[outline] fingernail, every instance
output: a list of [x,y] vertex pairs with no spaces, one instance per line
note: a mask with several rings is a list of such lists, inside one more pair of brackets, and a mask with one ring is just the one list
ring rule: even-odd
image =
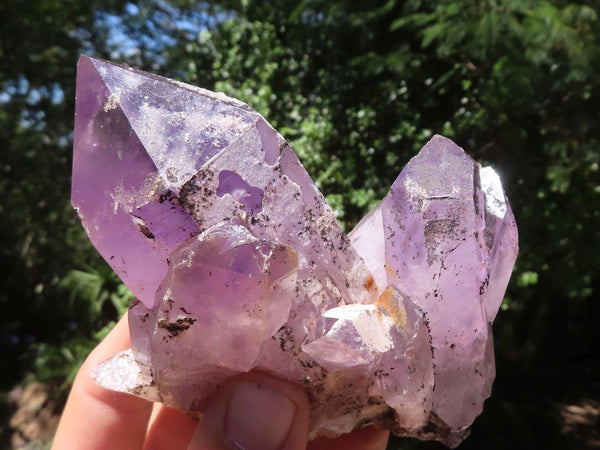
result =
[[231,397],[226,417],[226,438],[228,442],[237,448],[245,450],[276,450],[281,448],[285,442],[293,423],[296,412],[296,406],[293,402],[283,395],[258,383],[250,382],[242,382],[235,387]]

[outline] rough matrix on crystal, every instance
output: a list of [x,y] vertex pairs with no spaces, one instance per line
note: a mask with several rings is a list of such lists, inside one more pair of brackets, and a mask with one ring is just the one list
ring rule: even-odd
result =
[[311,402],[311,436],[335,436],[369,424],[389,429],[398,434],[442,441],[451,446],[459,445],[490,393],[494,370],[491,324],[502,300],[518,250],[516,223],[496,172],[488,168],[483,169],[450,140],[436,135],[404,169],[385,198],[347,237],[325,200],[285,140],[255,110],[232,98],[82,55],[78,68],[72,201],[94,245],[137,297],[129,311],[132,348],[98,367],[94,376],[102,385],[164,403],[196,416],[216,389],[230,377],[249,370],[262,370],[304,386]]

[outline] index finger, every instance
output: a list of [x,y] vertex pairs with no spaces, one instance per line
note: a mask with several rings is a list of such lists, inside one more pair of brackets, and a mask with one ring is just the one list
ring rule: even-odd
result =
[[75,380],[57,430],[52,447],[53,450],[70,449],[112,449],[121,450],[142,448],[152,407],[152,403],[128,394],[110,391],[97,385],[90,373],[97,365],[130,346],[128,322],[126,314],[108,335],[92,352],[81,367]]

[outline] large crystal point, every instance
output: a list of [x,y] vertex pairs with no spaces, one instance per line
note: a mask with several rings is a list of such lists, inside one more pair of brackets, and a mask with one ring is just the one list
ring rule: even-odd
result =
[[491,168],[482,168],[449,139],[436,135],[404,169],[392,186],[388,195],[350,234],[353,244],[376,276],[378,283],[408,294],[425,316],[430,330],[435,380],[432,412],[439,425],[457,431],[469,425],[482,410],[483,400],[489,396],[495,372],[491,325],[502,300],[517,254],[517,227],[497,175]]
[[284,139],[256,112],[235,99],[82,55],[78,68],[72,201],[94,245],[138,298],[129,308],[132,347],[97,368],[95,378],[101,385],[163,403],[196,416],[219,386],[235,374],[258,369],[304,386],[311,401],[311,436],[334,436],[371,423],[399,434],[439,440],[453,446],[461,442],[490,392],[494,369],[491,323],[503,297],[517,253],[516,225],[496,172],[482,168],[450,141],[436,135],[400,174],[386,198],[346,237],[325,200]]
[[[84,225],[95,246],[138,298],[149,307],[153,304],[155,292],[166,273],[169,254],[190,237],[224,220],[240,219],[255,236],[267,237],[303,250],[300,254],[300,271],[313,270],[310,283],[315,295],[326,303],[320,307],[335,306],[343,298],[357,298],[367,302],[372,294],[363,288],[368,272],[349,244],[333,213],[287,143],[261,116],[244,104],[228,97],[83,56],[80,60],[78,70],[72,203],[83,218]],[[325,295],[326,290],[338,296]]]

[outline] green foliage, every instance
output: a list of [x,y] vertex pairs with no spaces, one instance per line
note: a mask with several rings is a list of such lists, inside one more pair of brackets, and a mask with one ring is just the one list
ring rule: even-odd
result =
[[89,268],[90,271],[73,270],[67,273],[58,285],[64,296],[64,304],[60,306],[71,312],[74,319],[65,323],[65,327],[80,331],[59,343],[43,342],[32,345],[28,354],[32,359],[36,379],[48,382],[59,382],[59,390],[54,395],[64,394],[72,382],[79,368],[89,353],[108,333],[116,323],[114,319],[125,314],[133,295],[108,266],[102,265],[97,269]]
[[64,302],[59,282],[70,269],[87,263],[99,267],[100,261],[81,232],[81,228],[69,205],[69,183],[75,68],[78,53],[85,47],[97,48],[102,55],[102,35],[97,33],[95,14],[100,4],[104,11],[117,11],[124,2],[60,2],[49,0],[30,2],[9,0],[0,3],[0,139],[3,144],[0,163],[1,220],[0,227],[0,268],[2,272],[0,345],[3,356],[0,384],[3,388],[18,380],[24,370],[31,370],[31,360],[25,356],[32,344],[51,342],[58,345],[68,336],[74,337],[84,330],[68,330],[65,324],[71,320],[79,320]]
[[119,317],[127,311],[129,303],[133,298],[133,294],[120,281],[115,273],[108,266],[101,266],[102,271],[92,271],[88,272],[77,270],[73,270],[66,274],[59,284],[59,287],[63,289],[69,310],[77,309],[78,303],[88,310],[83,310],[81,316],[91,319],[93,321],[101,317],[103,308],[105,307],[106,302],[110,302]]

